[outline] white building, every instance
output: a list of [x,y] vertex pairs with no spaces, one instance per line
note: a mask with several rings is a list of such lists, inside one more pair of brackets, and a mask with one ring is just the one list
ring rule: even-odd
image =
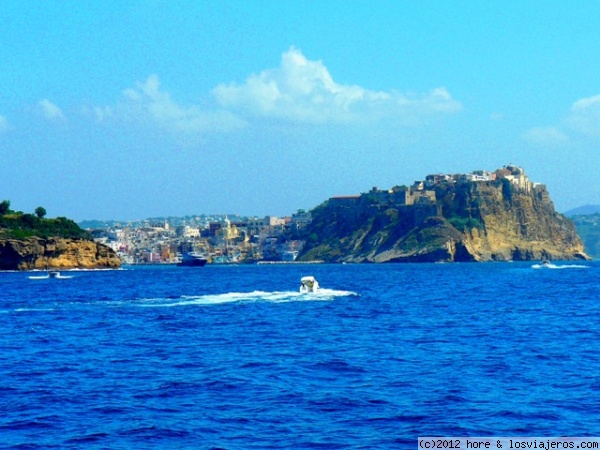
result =
[[183,236],[187,238],[199,238],[200,236],[200,229],[198,228],[186,226],[185,225],[183,233]]
[[248,231],[250,235],[269,235],[274,233],[283,231],[285,223],[285,219],[280,218],[273,216],[266,216],[263,218],[251,218],[247,220],[248,227]]

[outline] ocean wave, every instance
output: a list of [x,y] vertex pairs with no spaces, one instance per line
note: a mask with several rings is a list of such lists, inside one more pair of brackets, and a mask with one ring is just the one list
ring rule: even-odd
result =
[[354,292],[342,290],[325,289],[321,289],[317,292],[313,293],[301,293],[294,291],[277,291],[271,292],[258,290],[250,292],[233,292],[218,294],[210,294],[195,296],[184,295],[176,299],[170,298],[148,298],[138,300],[138,306],[145,307],[167,307],[201,305],[212,305],[241,302],[265,302],[280,303],[300,301],[330,301],[340,297],[359,296]]
[[[50,275],[33,275],[28,277],[30,280],[34,280],[51,279]],[[52,279],[69,279],[73,278],[73,276],[67,275],[58,274],[58,275],[52,278]]]
[[535,264],[531,266],[534,269],[589,269],[590,267],[591,266],[576,264],[567,264],[563,265],[547,264]]
[[25,307],[20,307],[22,308],[17,308],[11,311],[18,312],[26,312],[45,311],[53,311],[56,309],[54,308],[43,308]]

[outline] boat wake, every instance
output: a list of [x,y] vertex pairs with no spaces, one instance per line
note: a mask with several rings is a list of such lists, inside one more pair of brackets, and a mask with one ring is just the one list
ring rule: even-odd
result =
[[182,296],[178,298],[163,298],[143,299],[139,300],[138,306],[145,307],[169,307],[203,305],[212,305],[241,302],[267,302],[278,303],[308,301],[330,301],[340,297],[359,296],[355,292],[339,290],[325,289],[321,289],[317,292],[313,293],[300,293],[296,291],[266,292],[267,291],[239,292],[235,292],[219,294],[192,296]]
[[587,269],[591,266],[572,264],[560,265],[550,264],[535,264],[531,266],[534,269]]
[[32,280],[52,279],[69,279],[74,277],[66,275],[59,274],[55,276],[51,277],[51,276],[47,274],[45,275],[34,275],[27,277]]

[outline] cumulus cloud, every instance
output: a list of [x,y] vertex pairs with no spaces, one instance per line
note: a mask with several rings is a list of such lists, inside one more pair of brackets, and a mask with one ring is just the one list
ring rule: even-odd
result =
[[65,117],[62,111],[58,106],[46,99],[39,101],[38,105],[42,113],[47,119],[52,120],[65,120]]
[[523,138],[532,143],[542,145],[557,145],[579,137],[597,139],[600,135],[600,95],[588,97],[577,100],[573,103],[560,122],[560,125],[547,127],[537,127],[529,130],[523,134]]
[[561,144],[569,140],[567,135],[562,131],[558,128],[554,127],[536,127],[527,131],[523,136],[525,139],[531,143],[541,145],[554,145]]
[[9,126],[8,121],[5,116],[1,115],[0,116],[0,133],[7,131]]
[[[96,118],[99,122],[102,122],[111,118],[114,117],[114,109],[108,106],[97,106],[99,107],[94,107],[93,106],[92,111]],[[89,112],[89,108],[85,108],[84,112],[87,113]]]
[[123,120],[152,124],[173,133],[198,133],[225,132],[246,126],[246,119],[252,117],[274,118],[296,122],[317,124],[324,123],[351,123],[372,122],[383,119],[391,119],[404,124],[418,123],[428,116],[452,113],[462,110],[460,102],[456,101],[445,88],[440,87],[423,94],[404,94],[393,91],[388,92],[369,90],[357,85],[343,85],[335,82],[327,69],[321,61],[310,61],[300,51],[293,47],[282,54],[280,67],[265,70],[256,75],[250,75],[244,83],[220,84],[211,91],[212,97],[206,98],[203,104],[177,102],[162,88],[158,75],[151,75],[144,81],[136,83],[134,87],[124,90],[120,99],[115,105],[87,107],[84,113],[92,115],[100,122]]
[[454,100],[447,90],[441,87],[421,95],[369,90],[356,85],[343,85],[335,82],[328,70],[322,62],[309,60],[297,49],[292,47],[281,56],[281,65],[277,68],[264,70],[258,74],[251,75],[243,84],[220,84],[213,91],[213,95],[223,107],[230,108],[252,115],[286,119],[299,122],[320,123],[330,122],[337,123],[395,118],[405,122],[415,122],[427,115],[453,113],[462,109],[460,102]]
[[569,114],[566,120],[566,123],[575,130],[583,134],[593,136],[600,136],[600,95],[590,97],[581,99],[574,102],[570,109]]
[[174,101],[167,92],[161,91],[159,77],[152,74],[146,81],[137,83],[135,87],[124,91],[122,99],[115,108],[107,107],[97,107],[93,109],[98,120],[104,120],[114,117],[124,117],[130,120],[154,123],[169,131],[175,132],[200,133],[215,131],[226,131],[243,126],[243,122],[233,114],[224,110],[208,111],[194,105],[182,105]]

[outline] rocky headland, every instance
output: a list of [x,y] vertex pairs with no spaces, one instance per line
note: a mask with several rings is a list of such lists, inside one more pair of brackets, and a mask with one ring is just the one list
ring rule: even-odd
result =
[[22,240],[8,239],[0,239],[0,270],[69,269],[92,269],[117,268],[121,267],[121,261],[113,250],[107,246],[83,239],[53,238],[44,238],[31,237]]
[[41,207],[36,210],[36,215],[17,212],[10,210],[10,202],[6,200],[0,203],[0,270],[69,269],[87,269],[118,268],[122,265],[120,259],[110,247],[94,242],[90,234],[83,230],[72,220],[62,217],[51,219],[44,218],[45,210]]
[[506,166],[494,172],[477,171],[467,175],[431,175],[410,187],[402,186],[386,190],[374,188],[370,192],[355,196],[333,197],[312,211],[313,219],[305,231],[307,243],[300,257],[301,260],[322,260],[330,262],[449,262],[456,261],[563,260],[588,259],[574,224],[556,211],[545,186],[528,180],[522,167]]

